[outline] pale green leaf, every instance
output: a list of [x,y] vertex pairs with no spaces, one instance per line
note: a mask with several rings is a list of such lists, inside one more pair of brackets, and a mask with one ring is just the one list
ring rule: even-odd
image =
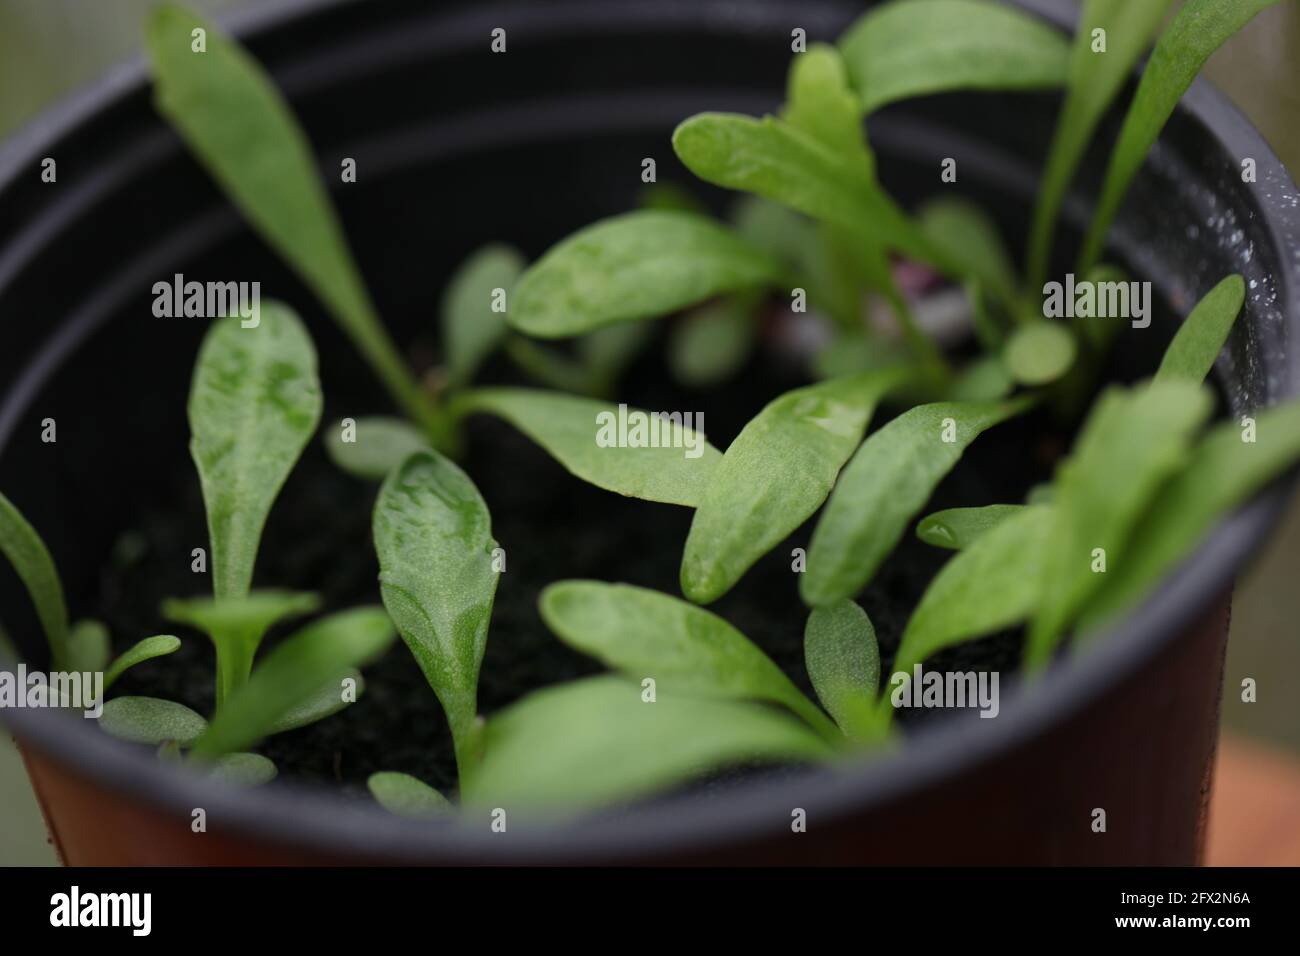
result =
[[182,747],[191,745],[207,728],[207,723],[202,716],[182,704],[157,698],[128,696],[114,698],[105,703],[98,723],[103,730],[116,738],[131,742],[156,746],[168,742],[174,742]]
[[865,586],[945,475],[953,468],[966,448],[981,432],[1027,409],[1029,402],[1023,401],[926,404],[908,410],[868,437],[845,468],[814,530],[800,587],[801,597],[810,605],[821,606],[851,597]]
[[308,697],[301,700],[271,724],[267,732],[268,736],[294,730],[317,722],[341,711],[362,697],[366,685],[360,671],[352,668],[342,672],[341,676],[328,680]]
[[485,759],[463,788],[465,802],[478,806],[532,806],[555,812],[575,812],[619,801],[646,796],[737,763],[828,760],[833,748],[805,725],[782,712],[760,704],[660,694],[654,703],[644,703],[638,684],[613,676],[600,676],[539,690],[491,718],[487,725]]
[[125,671],[144,662],[171,654],[180,648],[182,642],[174,635],[156,635],[142,640],[114,659],[104,674],[104,691],[108,690]]
[[764,700],[787,706],[832,741],[839,733],[826,717],[755,644],[726,621],[708,611],[661,592],[627,585],[588,581],[566,581],[550,585],[543,592],[538,605],[545,623],[561,640],[639,682],[651,678],[659,691],[690,695]]
[[676,422],[657,418],[657,414],[591,399],[545,391],[516,388],[484,388],[466,392],[457,399],[457,414],[488,413],[508,421],[551,454],[567,471],[594,485],[629,497],[694,507],[700,502],[707,482],[722,455],[707,442],[703,434]]
[[317,694],[323,685],[340,681],[354,669],[377,659],[390,645],[394,636],[393,624],[381,607],[360,607],[332,614],[305,626],[272,649],[246,682],[233,693],[212,720],[207,730],[194,742],[193,754],[203,760],[243,750],[270,734],[294,709]]
[[441,309],[441,323],[451,384],[462,384],[472,379],[481,364],[503,339],[508,329],[506,318],[514,288],[525,267],[523,256],[508,245],[492,244],[474,251],[458,268],[444,292]]
[[231,786],[244,787],[251,787],[263,785],[274,779],[278,772],[273,762],[266,757],[253,753],[243,752],[226,754],[213,761],[206,770],[209,776]]
[[248,594],[262,530],[270,508],[319,421],[322,405],[314,345],[298,318],[285,306],[269,303],[263,307],[260,324],[245,329],[237,316],[216,320],[203,341],[195,369],[188,407],[191,434],[191,453],[200,475],[208,520],[214,595],[219,599],[238,598]]
[[477,686],[500,569],[495,563],[496,542],[492,537],[490,512],[472,481],[457,465],[433,451],[413,455],[385,480],[375,504],[373,519],[374,542],[380,565],[380,583],[384,604],[442,706],[451,729],[462,774],[472,762],[474,726],[477,715]]
[[524,272],[517,285],[508,317],[511,326],[537,338],[554,338],[575,335],[616,323],[666,315],[721,293],[762,287],[780,282],[783,270],[772,258],[708,217],[675,211],[641,210],[602,220],[560,241]]
[[1072,367],[1077,354],[1076,340],[1069,330],[1060,322],[1045,319],[1031,321],[1016,328],[1005,345],[1002,355],[1003,363],[1015,381],[1028,386],[1046,385],[1059,379]]
[[704,388],[716,385],[731,378],[743,367],[753,348],[757,337],[757,321],[754,304],[747,297],[730,297],[716,303],[704,306],[685,315],[673,327],[668,344],[668,361],[675,380],[688,387]]
[[962,264],[962,271],[980,284],[981,288],[1006,306],[1016,302],[1017,277],[996,222],[982,208],[970,201],[959,197],[942,197],[925,202],[916,213],[919,228],[935,246],[943,249],[950,260]]
[[916,533],[918,538],[928,544],[938,547],[955,550],[963,550],[981,536],[1007,519],[1025,510],[1025,506],[996,504],[982,507],[956,508],[932,513],[918,523]]
[[415,777],[403,773],[387,771],[372,774],[367,781],[367,787],[377,802],[385,809],[397,816],[415,819],[428,819],[444,816],[454,809],[452,804],[437,790]]
[[95,672],[104,671],[109,665],[111,654],[111,639],[107,628],[103,623],[93,620],[82,620],[72,626],[69,636],[66,669],[75,672]]
[[978,0],[907,0],[882,5],[861,16],[842,36],[839,43],[864,111],[869,113],[888,103],[907,98],[964,89],[991,90],[1041,89],[1062,86],[1067,74],[1068,48],[1064,37],[1050,25],[1001,3]]
[[886,369],[834,379],[791,391],[773,400],[741,430],[715,469],[695,513],[683,555],[680,577],[684,595],[699,603],[709,603],[727,592],[758,559],[794,531],[825,501],[843,465],[859,445],[868,422],[881,396],[910,377],[904,369]]
[[404,419],[382,416],[353,419],[349,428],[345,420],[338,422],[327,430],[325,447],[332,461],[343,471],[367,480],[381,480],[410,455],[430,447],[427,435]]
[[39,535],[8,498],[0,493],[0,551],[12,565],[31,598],[49,645],[55,670],[64,670],[69,652],[69,616],[58,571],[48,550]]

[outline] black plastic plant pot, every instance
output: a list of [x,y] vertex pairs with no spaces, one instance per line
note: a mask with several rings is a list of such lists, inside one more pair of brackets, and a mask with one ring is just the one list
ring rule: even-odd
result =
[[[1049,863],[1193,863],[1199,860],[1217,733],[1231,581],[1275,522],[1289,488],[1273,487],[1223,524],[1146,604],[1088,647],[1065,656],[1038,681],[1009,690],[996,720],[946,720],[922,727],[890,754],[844,768],[770,773],[716,790],[699,788],[572,824],[508,831],[405,820],[329,788],[285,781],[252,790],[220,787],[107,737],[91,722],[33,708],[0,712],[20,744],[57,847],[68,864],[332,862]],[[660,178],[691,182],[668,145],[674,124],[698,110],[769,111],[781,101],[792,28],[829,41],[863,10],[860,3],[595,2],[505,6],[306,0],[260,9],[231,27],[268,68],[306,125],[381,313],[401,344],[429,335],[443,281],[473,247],[502,238],[534,255],[578,227],[636,204],[642,157],[657,157]],[[91,614],[124,536],[147,514],[168,513],[180,474],[193,486],[183,399],[204,321],[153,317],[151,285],[176,273],[206,279],[249,278],[302,311],[320,350],[329,415],[346,415],[352,398],[386,411],[366,371],[321,310],[220,195],[154,110],[146,67],[135,63],[9,140],[0,156],[0,485],[48,540],[77,616]],[[1223,98],[1201,82],[1185,98],[1135,185],[1112,238],[1111,258],[1150,282],[1168,314],[1182,315],[1224,275],[1242,273],[1249,290],[1244,314],[1215,373],[1229,415],[1300,394],[1300,194],[1260,136]],[[871,134],[886,185],[910,205],[944,187],[977,199],[998,217],[1008,237],[1022,236],[1059,98],[1053,94],[959,94],[903,103],[872,119]],[[6,623],[31,660],[43,654],[26,599],[7,572],[0,585]],[[314,520],[366,522],[371,498],[359,495]],[[1067,30],[1071,3],[1040,0],[1027,6]],[[521,468],[511,480],[538,485],[531,501],[545,511],[548,480]],[[942,187],[937,171],[944,157],[960,157],[960,183]],[[341,158],[357,159],[358,182],[336,183]],[[508,53],[489,52],[493,28],[507,29]],[[1068,205],[1066,228],[1078,230],[1087,204]],[[41,182],[42,158],[57,159],[57,183]],[[1258,182],[1242,183],[1241,161],[1255,159]],[[620,580],[623,567],[589,568],[589,575]],[[40,440],[45,418],[57,421],[57,443]],[[1098,156],[1089,157],[1082,182],[1099,179]],[[1106,832],[1093,832],[1093,809],[1106,809]],[[794,809],[806,811],[807,832],[792,832]],[[195,808],[205,810],[206,833],[191,831]],[[185,532],[206,539],[190,508]],[[188,565],[190,543],[174,559]]]

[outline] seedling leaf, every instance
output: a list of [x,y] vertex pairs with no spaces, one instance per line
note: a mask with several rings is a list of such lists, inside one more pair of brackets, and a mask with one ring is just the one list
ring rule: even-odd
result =
[[681,384],[693,388],[706,388],[720,384],[733,376],[741,369],[751,353],[756,339],[757,327],[754,304],[748,297],[733,296],[688,313],[674,325],[668,344],[668,361],[675,380]]
[[1025,506],[998,504],[981,507],[948,509],[930,514],[919,522],[916,529],[917,537],[925,543],[938,547],[955,550],[963,550],[980,537],[1009,518],[1025,510]]
[[882,395],[910,377],[905,369],[885,369],[838,378],[797,389],[775,399],[744,427],[715,468],[693,518],[682,561],[680,578],[684,595],[698,603],[709,603],[726,593],[754,563],[798,527],[825,501],[842,467],[860,443],[870,417]]
[[590,581],[564,581],[546,587],[538,603],[547,626],[564,642],[636,680],[654,679],[657,688],[667,693],[770,701],[788,707],[832,741],[840,734],[826,717],[757,646],[724,619],[667,594],[634,586]]
[[1046,320],[1035,320],[1015,328],[1003,351],[1003,363],[1013,378],[1024,385],[1035,386],[1050,384],[1063,376],[1074,363],[1077,353],[1076,339],[1061,322]]
[[517,285],[508,317],[511,326],[537,338],[555,338],[579,334],[617,323],[666,315],[719,294],[777,284],[784,275],[778,263],[731,231],[707,217],[677,211],[641,210],[602,220],[561,241],[524,272]]
[[1244,302],[1245,284],[1241,276],[1233,275],[1224,279],[1203,298],[1184,321],[1166,351],[1155,377],[1156,382],[1178,379],[1199,383],[1205,380],[1225,343]]
[[415,777],[403,773],[386,771],[372,774],[367,781],[367,787],[377,802],[385,809],[397,816],[415,819],[428,819],[444,816],[453,809],[452,804],[437,790]]
[[1027,409],[1031,403],[1025,400],[999,402],[926,404],[908,410],[868,437],[845,467],[816,526],[808,552],[807,569],[800,582],[800,594],[809,605],[822,606],[852,597],[869,581],[943,477],[952,469],[965,449],[981,432]]
[[0,551],[14,568],[30,596],[50,647],[54,669],[65,670],[69,653],[69,617],[58,572],[48,550],[39,535],[8,498],[0,493]]
[[172,701],[149,697],[124,696],[108,700],[98,721],[103,730],[116,738],[130,742],[156,746],[172,741],[185,748],[190,745],[207,729],[207,723],[203,717],[186,706]]
[[427,435],[403,419],[383,416],[355,418],[354,441],[343,441],[344,430],[341,423],[337,423],[328,430],[325,446],[330,458],[342,470],[365,480],[382,481],[392,470],[413,453],[430,448]]
[[266,757],[253,753],[244,752],[226,754],[213,761],[208,769],[208,775],[229,785],[240,787],[251,787],[264,785],[274,779],[278,772],[273,762]]
[[[525,260],[515,249],[499,244],[492,244],[478,249],[461,264],[444,293],[441,311],[441,320],[451,384],[462,384],[471,380],[481,364],[503,339],[508,329],[506,318],[514,288],[525,267]],[[504,303],[505,310],[496,307],[497,302]]]
[[[1210,55],[1262,10],[1274,4],[1278,0],[1188,0],[1179,9],[1169,27],[1160,36],[1145,69],[1110,158],[1099,201],[1083,244],[1078,272],[1086,272],[1101,256],[1106,235],[1132,180],[1173,111]],[[1144,7],[1148,5],[1128,2],[1127,7]]]
[[1133,528],[1163,483],[1185,465],[1193,435],[1209,415],[1212,403],[1209,393],[1198,384],[1172,380],[1127,391],[1116,386],[1101,394],[1080,434],[1071,457],[1057,476],[1052,536],[1044,558],[1045,592],[1032,624],[1026,650],[1026,666],[1044,666],[1062,635],[1111,574],[1123,575],[1124,556]]
[[982,208],[968,200],[955,197],[945,197],[927,202],[916,212],[919,228],[935,246],[942,249],[951,261],[961,263],[963,272],[1008,308],[1016,302],[1016,278],[1015,271],[996,224]]
[[[454,407],[457,414],[488,413],[504,419],[540,445],[573,475],[601,488],[634,498],[697,507],[709,477],[723,456],[699,433],[667,420],[659,420],[660,438],[658,447],[636,446],[630,443],[637,420],[649,423],[653,413],[612,405],[603,401],[546,391],[516,388],[484,388],[462,393]],[[628,441],[619,443],[619,431],[626,431]],[[610,441],[600,444],[602,434]]]
[[[325,682],[313,694],[294,705],[271,725],[267,732],[268,736],[295,730],[317,722],[341,711],[360,699],[365,689],[365,682],[360,672],[353,668],[345,671],[342,676]],[[351,681],[349,694],[344,693],[345,681]]]
[[493,717],[487,724],[484,761],[464,788],[464,801],[477,806],[523,806],[570,813],[608,803],[643,796],[737,762],[768,761],[820,761],[832,756],[832,748],[804,724],[779,711],[758,704],[661,694],[654,703],[644,703],[639,685],[615,676],[599,676],[536,691]]
[[870,113],[888,103],[912,97],[956,90],[1040,89],[1061,86],[1066,80],[1069,48],[1060,33],[1043,22],[998,3],[975,0],[910,0],[882,5],[859,18],[838,41],[864,112]]
[[342,694],[342,680],[354,669],[374,660],[387,649],[395,635],[391,621],[380,607],[363,607],[335,613],[309,624],[272,649],[245,684],[233,693],[205,731],[194,743],[192,755],[204,760],[243,750],[270,734],[288,714],[332,681]]
[[[321,182],[308,139],[268,76],[244,50],[190,10],[168,2],[158,7],[149,20],[145,42],[154,68],[156,106],[254,228],[304,280],[334,316],[404,411],[422,424],[430,424],[434,414],[380,322],[344,238],[337,216]],[[197,27],[206,30],[206,52],[191,52],[191,31]]]
[[115,659],[104,673],[103,687],[106,692],[126,670],[152,659],[168,655],[178,650],[181,645],[180,639],[172,635],[158,635],[141,640]]
[[243,328],[238,316],[217,320],[210,329],[199,352],[188,406],[192,456],[199,472],[208,519],[214,595],[219,599],[238,599],[248,594],[262,530],[272,504],[319,421],[322,403],[314,346],[296,315],[280,304],[267,304],[257,327]]
[[463,775],[472,764],[477,686],[500,568],[493,564],[497,542],[492,538],[488,508],[472,481],[458,466],[434,452],[423,452],[410,456],[383,484],[374,508],[373,533],[381,570],[380,581],[384,604],[444,709],[454,739],[457,761]]
[[71,629],[68,643],[67,670],[78,672],[94,672],[103,671],[108,667],[111,654],[111,643],[109,633],[105,625],[99,621],[83,620],[76,623]]
[[880,665],[879,651],[874,627],[866,614],[856,603],[846,600],[811,612],[805,628],[805,661],[809,677],[820,701],[846,736],[855,741],[866,741],[878,737],[880,730],[873,705],[879,689]]

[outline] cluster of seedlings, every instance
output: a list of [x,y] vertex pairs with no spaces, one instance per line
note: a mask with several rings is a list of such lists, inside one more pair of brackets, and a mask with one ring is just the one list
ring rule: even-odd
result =
[[[671,141],[678,156],[703,181],[749,194],[728,222],[716,219],[679,190],[655,189],[644,208],[584,227],[531,264],[502,244],[472,254],[442,299],[444,363],[436,382],[417,382],[378,320],[300,128],[265,74],[243,51],[182,7],[163,6],[148,29],[160,110],[260,235],[299,273],[372,367],[405,417],[344,420],[324,432],[333,461],[348,472],[381,482],[372,518],[383,605],[331,612],[258,655],[270,626],[320,609],[316,594],[250,589],[261,531],[278,492],[320,423],[322,394],[311,336],[288,306],[266,306],[255,329],[231,317],[215,320],[199,352],[187,411],[210,531],[212,598],[167,601],[162,616],[208,635],[216,651],[216,709],[208,719],[175,702],[127,696],[108,700],[100,724],[109,734],[156,746],[165,758],[251,782],[275,773],[252,749],[267,736],[329,717],[363,692],[362,669],[401,635],[440,702],[454,740],[461,802],[573,810],[641,796],[740,760],[829,762],[886,744],[895,732],[873,625],[856,599],[981,432],[1042,406],[1082,421],[1071,453],[1028,500],[928,514],[914,528],[924,542],[954,551],[908,620],[892,668],[907,674],[936,652],[1007,628],[1025,628],[1024,671],[1039,673],[1069,639],[1084,640],[1135,607],[1222,519],[1300,457],[1300,403],[1212,425],[1213,393],[1203,384],[1245,300],[1242,278],[1227,276],[1187,315],[1153,378],[1130,387],[1106,386],[1085,410],[1121,321],[1045,319],[1041,295],[1059,207],[1090,139],[1164,19],[1168,0],[1085,0],[1074,44],[1028,15],[981,0],[899,0],[865,14],[835,45],[813,44],[794,57],[780,115],[698,114],[679,125]],[[475,697],[504,555],[475,482],[457,464],[466,418],[477,413],[502,418],[540,445],[577,478],[619,494],[694,510],[680,566],[681,597],[616,582],[560,580],[543,591],[539,613],[558,639],[606,664],[612,673],[536,690],[485,720]],[[1019,275],[986,213],[959,199],[936,199],[910,214],[880,187],[863,119],[888,102],[947,90],[1060,88],[1065,95],[1028,241],[1029,263]],[[758,311],[794,290],[811,301],[827,336],[806,386],[773,398],[722,452],[675,420],[657,444],[596,441],[621,371],[644,345],[649,321],[684,312],[669,338],[670,365],[683,382],[722,388],[755,346]],[[1144,157],[1207,56],[1268,3],[1261,0],[1187,0],[1158,38],[1112,152],[1099,202],[1074,271],[1092,281],[1120,281],[1119,268],[1099,262],[1113,217]],[[821,508],[797,585],[809,610],[804,644],[814,702],[747,636],[706,608]],[[121,671],[179,646],[171,635],[149,637],[110,664],[106,630],[92,621],[71,626],[54,564],[34,529],[0,496],[0,546],[29,587],[58,669]],[[957,361],[919,322],[897,281],[900,267],[922,264],[965,292],[978,354]],[[370,778],[374,797],[395,812],[424,817],[447,812],[447,797],[412,776],[385,772]],[[547,389],[475,385],[481,364],[498,348]],[[889,305],[888,323],[863,321],[868,294]],[[879,405],[896,414],[866,435]]]

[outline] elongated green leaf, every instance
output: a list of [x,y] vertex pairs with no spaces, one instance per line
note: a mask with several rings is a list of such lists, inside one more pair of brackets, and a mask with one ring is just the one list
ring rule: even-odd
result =
[[242,598],[218,600],[199,598],[164,601],[161,611],[165,619],[193,627],[207,634],[214,644],[217,654],[216,698],[219,711],[230,694],[248,679],[256,651],[269,628],[282,619],[311,613],[320,607],[320,597],[311,593],[265,590],[251,592]]
[[658,694],[654,703],[643,702],[638,684],[613,676],[598,676],[534,692],[488,721],[484,761],[462,789],[465,802],[478,806],[533,806],[556,813],[575,812],[604,804],[643,796],[739,762],[768,761],[821,761],[833,755],[830,746],[802,723],[781,712],[759,704]]
[[712,386],[729,379],[741,369],[752,351],[757,335],[757,325],[754,303],[747,297],[730,297],[717,303],[705,306],[687,315],[674,326],[668,345],[668,360],[675,379],[684,386],[701,388]]
[[67,669],[72,671],[85,672],[103,671],[108,667],[111,654],[111,642],[107,627],[101,622],[93,620],[83,620],[76,623],[71,629],[68,642]]
[[341,470],[367,480],[381,480],[410,455],[430,447],[427,435],[403,419],[383,416],[354,419],[349,427],[343,422],[336,423],[327,430],[325,446],[330,458]]
[[574,335],[616,323],[665,315],[722,293],[780,283],[782,272],[778,263],[725,227],[704,216],[675,211],[641,210],[603,220],[584,228],[550,249],[520,277],[508,315],[509,325],[537,338],[553,338]]
[[491,244],[475,251],[457,270],[444,293],[441,310],[441,320],[451,384],[461,384],[471,379],[482,362],[503,339],[508,329],[506,318],[513,290],[526,265],[522,255],[508,246]]
[[997,225],[983,209],[970,201],[956,197],[946,197],[928,201],[916,212],[919,228],[935,246],[943,249],[950,260],[962,263],[962,271],[979,283],[981,288],[1006,306],[1015,302],[1017,281],[1014,268]]
[[1134,526],[1165,480],[1185,465],[1193,435],[1209,415],[1212,403],[1209,393],[1197,384],[1169,380],[1128,391],[1114,386],[1098,398],[1069,459],[1057,476],[1052,537],[1043,562],[1047,582],[1042,603],[1033,621],[1026,650],[1026,663],[1033,668],[1046,663],[1059,640],[1092,595],[1100,589],[1109,574],[1123,574],[1124,554]]
[[884,4],[861,17],[842,36],[839,43],[864,111],[869,113],[888,103],[911,97],[963,89],[1033,89],[1057,87],[1066,81],[1069,48],[1061,34],[1047,24],[999,3],[976,0],[908,0]]
[[871,740],[880,734],[874,705],[879,689],[880,666],[879,651],[874,628],[866,613],[854,602],[846,600],[811,612],[805,628],[805,664],[818,698],[846,736],[857,741]]
[[957,508],[936,512],[925,517],[918,523],[916,532],[919,539],[933,546],[955,550],[963,550],[981,536],[1007,519],[1025,510],[1025,506],[996,504],[982,507]]
[[600,401],[545,391],[514,388],[475,389],[460,396],[455,409],[460,414],[479,412],[492,414],[506,420],[544,448],[572,474],[594,485],[629,497],[694,507],[700,502],[707,482],[722,455],[707,442],[703,434],[678,422],[659,418],[657,414]]
[[446,713],[462,775],[472,763],[474,727],[477,714],[477,686],[500,569],[492,553],[499,547],[492,536],[488,508],[470,478],[452,462],[431,451],[410,456],[383,484],[373,512],[373,535],[381,569],[380,578],[383,601]]
[[[377,317],[316,168],[311,147],[283,98],[257,63],[217,29],[180,5],[167,3],[156,8],[147,25],[146,44],[154,69],[156,106],[254,228],[302,278],[327,307],[397,401],[410,416],[426,424],[433,413]],[[191,30],[206,30],[206,52],[193,52]]]
[[741,431],[716,467],[695,513],[685,547],[680,576],[683,593],[696,603],[709,603],[727,592],[758,559],[796,529],[825,501],[843,465],[859,445],[868,422],[881,396],[910,376],[904,369],[886,369],[834,379],[791,391],[772,401]]
[[192,747],[194,756],[209,759],[243,750],[269,734],[289,714],[328,683],[340,681],[354,669],[374,660],[386,650],[395,636],[392,623],[381,607],[363,607],[335,613],[309,624],[272,649],[245,684],[233,693]]
[[673,134],[673,146],[682,162],[700,178],[723,187],[748,191],[780,203],[819,220],[835,224],[890,248],[932,263],[951,272],[956,270],[871,178],[858,159],[838,153],[816,137],[772,116],[760,120],[736,114],[701,113],[681,123]]
[[437,790],[415,777],[400,772],[379,772],[371,775],[367,781],[367,787],[378,803],[387,810],[397,816],[416,819],[429,819],[446,815],[453,809],[452,804]]
[[126,670],[150,660],[171,654],[181,647],[180,639],[172,635],[158,635],[141,640],[115,659],[104,673],[104,690],[107,691]]
[[1070,57],[1069,83],[1066,98],[1058,119],[1035,210],[1028,251],[1027,287],[1034,290],[1042,285],[1050,259],[1054,226],[1061,203],[1098,123],[1153,37],[1169,6],[1169,0],[1085,0]]
[[657,687],[669,693],[766,700],[786,706],[832,740],[839,736],[834,726],[757,646],[722,618],[669,595],[635,586],[589,581],[565,581],[546,587],[538,604],[546,625],[562,640],[637,681],[653,679]]
[[203,717],[186,706],[172,701],[149,697],[115,697],[106,702],[98,725],[112,736],[130,742],[156,746],[168,742],[174,742],[182,747],[189,746],[207,729],[207,723]]
[[1078,272],[1084,272],[1096,263],[1102,252],[1107,233],[1133,178],[1179,101],[1211,54],[1262,10],[1278,0],[1188,0],[1179,9],[1169,27],[1162,33],[1148,62],[1110,158],[1098,205],[1083,244]]
[[210,776],[232,786],[245,787],[261,786],[276,778],[278,772],[273,762],[262,755],[246,752],[226,754],[213,761],[207,770]]
[[818,140],[847,161],[858,165],[862,174],[873,179],[875,174],[874,158],[866,144],[862,117],[857,98],[849,87],[846,69],[838,51],[830,45],[814,43],[803,53],[792,60],[788,85],[787,102],[782,117],[785,122]]
[[981,357],[970,363],[953,382],[945,398],[954,401],[990,401],[1007,397],[1015,388],[1015,382],[1011,377],[1000,354],[995,352]]
[[1285,405],[1260,411],[1248,423],[1227,422],[1210,430],[1193,451],[1185,466],[1159,491],[1131,535],[1131,543],[1121,562],[1112,564],[1103,587],[1088,606],[1079,630],[1096,630],[1136,604],[1205,538],[1220,520],[1300,459],[1300,402],[1293,401]]
[[1062,322],[1043,319],[1031,321],[1016,328],[1007,342],[1002,354],[1003,363],[1013,378],[1023,384],[1033,386],[1045,385],[1060,379],[1074,363],[1077,353],[1076,339]]
[[941,480],[956,463],[965,449],[980,433],[1030,407],[1026,400],[998,402],[926,404],[908,410],[868,437],[845,468],[815,528],[808,554],[807,569],[800,582],[800,594],[808,605],[824,606],[853,596],[866,585]]
[[0,552],[11,563],[30,596],[50,647],[54,669],[64,671],[69,651],[69,616],[59,575],[48,550],[39,535],[8,498],[0,493]]
[[1044,584],[1042,563],[1053,523],[1049,505],[1036,505],[1017,510],[976,538],[946,563],[931,583],[906,626],[894,663],[894,673],[912,674],[914,666],[942,649],[1010,627],[1027,620],[1038,608]]
[[192,456],[200,475],[209,528],[214,593],[218,599],[239,598],[248,594],[263,526],[275,499],[319,421],[322,403],[314,346],[297,316],[284,306],[267,304],[257,327],[243,328],[238,316],[217,320],[203,341],[197,361],[188,407]]
[[359,671],[354,668],[341,672],[342,676],[331,679],[323,684],[309,696],[297,703],[271,724],[267,732],[268,736],[290,731],[315,723],[341,711],[362,697],[365,687],[364,679]]
[[1184,321],[1164,355],[1155,377],[1156,382],[1179,379],[1200,383],[1207,377],[1225,343],[1244,302],[1245,286],[1242,276],[1232,275],[1221,281],[1202,299]]

